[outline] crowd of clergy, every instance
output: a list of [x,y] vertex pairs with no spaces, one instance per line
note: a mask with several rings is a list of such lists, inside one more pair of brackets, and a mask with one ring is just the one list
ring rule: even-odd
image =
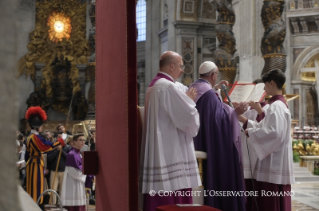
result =
[[[203,185],[206,192],[231,192],[235,194],[224,196],[205,195],[204,200],[205,205],[224,211],[262,211],[266,210],[279,211],[291,211],[291,197],[289,193],[294,182],[290,125],[291,115],[286,102],[282,94],[282,88],[286,79],[284,73],[278,69],[271,70],[252,83],[264,83],[265,94],[272,97],[267,101],[234,103],[233,107],[223,102],[220,89],[230,84],[224,80],[218,81],[219,69],[213,62],[207,61],[201,64],[198,70],[199,79],[188,87],[177,81],[183,73],[185,67],[181,56],[177,52],[168,51],[163,53],[159,60],[159,71],[148,87],[145,100],[143,128],[139,161],[139,190],[143,195],[143,211],[155,211],[156,207],[173,204],[193,204],[192,194],[183,194]],[[93,176],[82,175],[82,161],[81,150],[89,150],[85,143],[83,134],[67,134],[63,125],[57,125],[57,138],[52,138],[52,133],[48,131],[42,131],[42,125],[47,119],[46,113],[39,107],[30,107],[26,113],[26,118],[31,128],[31,132],[25,140],[23,135],[19,134],[17,140],[19,155],[19,160],[25,160],[25,164],[19,162],[21,182],[36,203],[44,188],[44,179],[49,171],[51,176],[46,176],[48,185],[59,193],[61,197],[61,202],[68,211],[85,211],[86,197],[85,187],[91,188]],[[203,164],[203,181],[200,177],[195,151],[202,151],[207,153],[207,158]],[[160,191],[173,192],[177,191],[181,194],[160,195]],[[257,193],[253,195],[237,194],[250,191]],[[46,153],[46,159],[50,165],[45,164],[43,153]],[[275,194],[263,196],[264,192]],[[54,196],[53,203],[59,203]],[[43,196],[38,203],[43,204]]]
[[[199,79],[188,87],[177,81],[183,73],[185,67],[181,56],[177,52],[168,51],[163,53],[159,61],[159,71],[148,87],[145,99],[143,137],[141,147],[139,184],[140,190],[143,194],[143,211],[155,211],[157,207],[172,204],[192,204],[192,194],[185,194],[194,188],[203,185],[206,193],[213,192],[224,192],[238,193],[253,192],[254,194],[207,195],[203,196],[205,205],[224,211],[261,211],[266,210],[279,211],[286,211],[291,210],[291,186],[294,182],[291,137],[290,129],[291,125],[291,116],[287,103],[282,94],[282,88],[286,79],[284,73],[278,69],[271,70],[253,83],[264,83],[265,94],[272,97],[267,101],[234,103],[233,107],[223,102],[220,91],[221,87],[229,86],[229,82],[224,80],[218,81],[219,69],[213,62],[207,61],[201,64],[198,70]],[[207,153],[207,159],[203,162],[204,173],[201,181],[194,151],[203,151]],[[158,194],[164,192],[178,192],[182,194]],[[268,193],[265,197],[262,193]]]

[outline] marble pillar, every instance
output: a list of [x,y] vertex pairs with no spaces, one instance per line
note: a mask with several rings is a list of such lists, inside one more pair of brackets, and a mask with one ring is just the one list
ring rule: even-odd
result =
[[0,177],[0,210],[20,211],[21,210],[39,210],[34,202],[30,201],[30,197],[18,186],[18,173],[16,165],[17,157],[16,150],[17,152],[16,136],[18,113],[18,107],[19,103],[18,96],[18,80],[16,76],[18,53],[17,44],[19,36],[18,35],[18,24],[19,17],[15,14],[18,14],[19,0],[11,0],[9,1],[0,1],[0,6],[1,10],[0,15],[0,19],[1,23],[0,28],[0,63],[1,67],[0,74],[0,91],[1,97],[0,106],[2,110],[0,117],[0,127],[3,131],[0,135],[1,148],[0,149],[0,164],[1,168]]
[[[17,35],[17,61],[22,57],[28,53],[27,47],[29,40],[29,33],[35,29],[36,2],[36,0],[19,0],[18,6],[17,19],[18,28]],[[27,78],[23,73],[19,78],[18,88],[19,98],[19,119],[24,118],[25,113],[27,109],[27,105],[26,102],[29,95],[31,93],[35,90],[35,86],[33,82],[29,76]],[[17,73],[17,67],[15,71]]]

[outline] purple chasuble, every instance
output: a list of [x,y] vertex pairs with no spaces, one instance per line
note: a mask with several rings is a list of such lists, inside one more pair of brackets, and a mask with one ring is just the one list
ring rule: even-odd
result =
[[82,159],[80,154],[80,150],[76,149],[77,148],[72,148],[72,149],[69,153],[66,158],[66,167],[73,167],[82,171]]
[[174,82],[171,78],[164,74],[160,73],[158,73],[152,81],[149,86],[150,87],[152,87],[159,79],[164,78],[170,81]]
[[244,191],[244,182],[242,169],[240,159],[241,148],[240,143],[240,130],[237,116],[233,109],[228,106],[223,104],[209,85],[207,81],[200,79],[190,86],[196,88],[199,96],[196,100],[196,107],[200,116],[200,128],[196,137],[194,137],[194,142],[195,150],[207,152],[207,159],[203,161],[203,167],[204,171],[203,178],[203,185],[207,193],[204,199],[204,204],[225,211],[240,211],[245,210],[245,199],[244,194],[236,196],[217,197],[209,194],[209,191],[213,192],[220,191]]

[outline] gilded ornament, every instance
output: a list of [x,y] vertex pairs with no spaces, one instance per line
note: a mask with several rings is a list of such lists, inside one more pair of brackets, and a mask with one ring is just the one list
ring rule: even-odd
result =
[[65,16],[64,13],[60,13],[55,11],[51,13],[48,18],[47,25],[50,27],[49,32],[49,37],[51,41],[56,42],[56,43],[65,39],[69,40],[70,39],[70,35],[72,30],[71,21],[70,17]]
[[[272,69],[277,68],[285,72],[286,68],[286,56],[283,44],[286,33],[286,29],[285,24],[281,17],[284,9],[284,1],[270,1],[264,0],[263,6],[262,8],[261,15],[263,26],[265,30],[261,43],[261,51],[263,55],[265,61],[265,65],[263,69],[262,74],[267,72]],[[275,54],[281,55],[277,57]]]
[[[55,77],[54,70],[54,66],[49,66],[54,62],[56,58],[61,58],[62,56],[69,61],[71,65],[68,75],[72,88],[73,95],[76,95],[81,89],[79,85],[79,71],[76,66],[80,64],[87,64],[89,53],[88,42],[86,39],[86,2],[82,3],[77,0],[70,0],[66,1],[62,0],[44,0],[36,2],[36,19],[35,30],[29,34],[30,39],[27,47],[29,52],[19,60],[19,75],[24,74],[31,77],[33,81],[35,78],[35,63],[46,63],[45,67],[41,69],[43,78],[41,84],[41,90],[43,90],[45,97],[49,99],[54,97],[54,92],[53,81]],[[51,106],[57,111],[64,113],[69,109],[69,103],[61,103],[60,105],[55,104]],[[53,23],[57,23],[57,21],[61,21],[55,26],[61,31],[63,22],[63,33],[59,35],[57,33],[53,35]],[[85,110],[84,105],[82,105],[83,111]]]
[[217,49],[214,53],[215,62],[219,69],[220,73],[220,79],[227,80],[232,84],[234,80],[236,75],[236,70],[239,59],[238,57],[234,58],[233,57],[236,51],[236,42],[232,28],[234,24],[236,19],[235,17],[235,13],[232,7],[232,0],[212,0],[212,4],[218,13],[218,17],[216,23],[216,34],[219,44]]

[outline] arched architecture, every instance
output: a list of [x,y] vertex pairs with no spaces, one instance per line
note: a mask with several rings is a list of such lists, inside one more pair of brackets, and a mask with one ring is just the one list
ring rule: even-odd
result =
[[298,54],[294,64],[293,69],[291,76],[292,80],[292,88],[297,95],[297,92],[300,96],[299,102],[295,102],[294,114],[294,118],[299,120],[303,125],[307,124],[312,125],[318,125],[318,94],[319,82],[318,78],[319,74],[319,44],[314,45],[304,49]]

